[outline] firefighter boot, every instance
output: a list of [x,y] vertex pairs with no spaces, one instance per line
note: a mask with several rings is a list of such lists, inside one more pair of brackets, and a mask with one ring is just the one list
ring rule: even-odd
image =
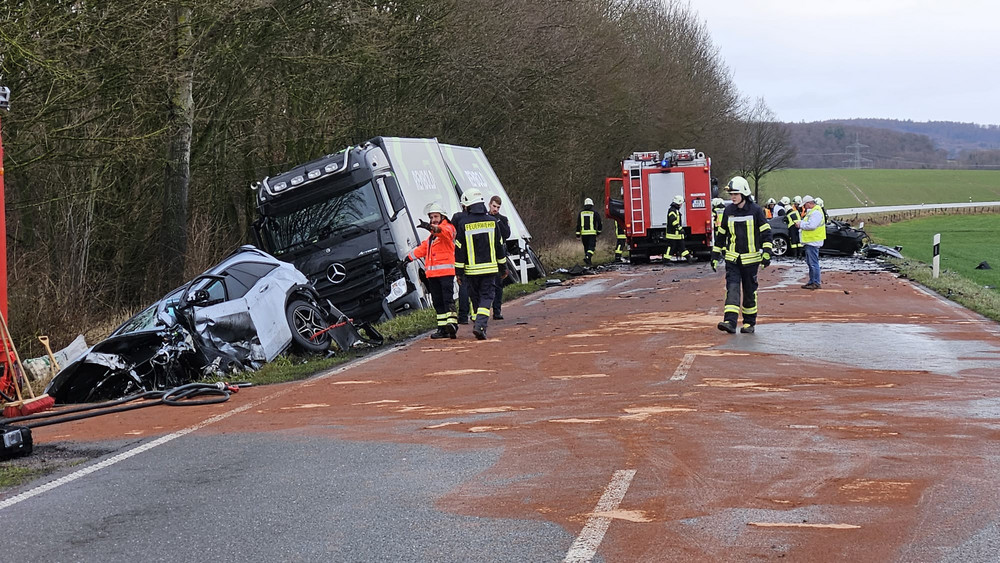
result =
[[735,322],[730,321],[723,321],[717,324],[717,328],[722,331],[724,331],[730,334],[735,334],[737,331]]
[[472,331],[474,336],[478,340],[486,340],[487,338],[486,331],[487,327],[487,323],[488,315],[478,315]]
[[450,339],[456,339],[457,337],[458,326],[454,323],[449,323],[446,327],[447,332]]
[[429,337],[432,339],[439,339],[450,338],[450,335],[445,326],[439,326],[436,332]]
[[742,333],[748,334],[752,334],[756,331],[754,325],[749,325],[751,324],[744,323],[741,328],[740,331]]

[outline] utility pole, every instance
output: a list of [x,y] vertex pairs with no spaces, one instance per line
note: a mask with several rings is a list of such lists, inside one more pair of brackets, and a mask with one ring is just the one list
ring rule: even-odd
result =
[[[0,314],[4,319],[8,319],[7,255],[6,238],[5,201],[2,132],[2,126],[0,126]],[[10,98],[10,89],[4,86],[0,86],[0,115],[9,110]],[[0,360],[6,360],[6,355],[0,347]]]
[[858,142],[858,135],[856,132],[856,138],[855,142],[845,148],[853,151],[853,159],[843,161],[847,163],[849,168],[857,169],[866,168],[870,168],[872,161],[871,159],[863,158],[861,156],[861,148],[871,148]]

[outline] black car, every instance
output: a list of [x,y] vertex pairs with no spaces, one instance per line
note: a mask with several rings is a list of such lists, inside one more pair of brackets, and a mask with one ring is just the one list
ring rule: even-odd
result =
[[[826,225],[826,239],[820,250],[820,255],[845,256],[851,256],[863,248],[870,238],[864,230],[852,227],[846,222],[830,219]],[[783,216],[773,218],[768,221],[771,228],[773,239],[773,256],[784,256],[789,251],[789,235],[788,228],[785,223],[785,218]]]

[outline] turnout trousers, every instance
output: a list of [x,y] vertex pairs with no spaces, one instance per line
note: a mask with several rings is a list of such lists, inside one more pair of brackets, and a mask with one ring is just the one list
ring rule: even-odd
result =
[[591,259],[595,252],[597,236],[595,235],[582,235],[581,240],[584,248],[585,256],[585,262],[590,264]]
[[757,296],[758,282],[757,277],[759,264],[755,263],[748,265],[726,261],[726,296],[724,314],[724,320],[738,326],[738,320],[741,309],[744,324],[755,326],[758,309],[757,304]]
[[457,274],[455,275],[460,276],[463,283],[459,283],[458,300],[458,311],[457,315],[459,320],[463,325],[467,322],[470,316],[470,306],[469,287],[467,283],[464,283],[466,279],[464,274]]
[[690,253],[686,248],[686,242],[684,238],[679,238],[677,239],[667,239],[668,245],[667,256],[672,257],[676,257],[686,259]]
[[450,325],[454,328],[457,328],[457,316],[455,312],[454,297],[454,276],[443,276],[427,278],[427,285],[431,296],[437,319],[437,327],[442,328]]
[[627,243],[627,239],[623,238],[618,238],[614,253],[616,259],[621,259],[626,249]]
[[493,273],[478,275],[466,275],[464,279],[464,285],[467,285],[472,308],[474,323],[474,327],[486,328],[490,313],[490,309],[495,295],[497,275]]

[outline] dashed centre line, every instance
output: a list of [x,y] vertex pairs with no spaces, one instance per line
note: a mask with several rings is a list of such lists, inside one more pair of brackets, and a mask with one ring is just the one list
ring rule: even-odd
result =
[[579,535],[571,546],[563,563],[589,563],[596,554],[598,548],[613,518],[598,515],[616,510],[623,499],[637,470],[617,470],[610,483],[596,505],[592,515]]

